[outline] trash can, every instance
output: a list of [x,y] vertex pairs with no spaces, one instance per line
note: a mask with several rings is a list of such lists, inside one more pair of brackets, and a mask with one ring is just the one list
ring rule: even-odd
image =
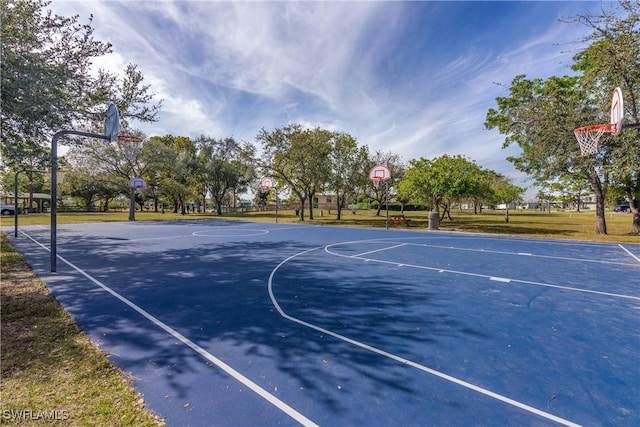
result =
[[430,212],[429,215],[429,222],[428,229],[433,230],[438,230],[439,228],[439,213],[437,212]]

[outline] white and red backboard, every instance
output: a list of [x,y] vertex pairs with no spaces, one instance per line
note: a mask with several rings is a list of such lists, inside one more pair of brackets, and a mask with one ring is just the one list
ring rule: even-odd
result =
[[617,86],[613,92],[611,106],[611,115],[610,119],[611,127],[611,133],[614,135],[618,135],[621,131],[623,126],[624,108],[622,92],[620,88]]
[[369,175],[369,179],[376,182],[389,180],[391,178],[391,174],[390,170],[385,164],[380,164],[375,166],[370,170]]
[[264,191],[267,191],[274,187],[275,185],[274,179],[271,177],[263,177],[261,180],[260,185],[260,189]]

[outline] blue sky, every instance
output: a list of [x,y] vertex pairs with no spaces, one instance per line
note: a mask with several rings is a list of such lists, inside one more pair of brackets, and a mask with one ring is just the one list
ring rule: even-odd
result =
[[50,7],[54,12],[67,16],[78,14],[82,23],[93,13],[96,38],[113,43],[114,53],[94,62],[95,66],[119,72],[129,63],[137,64],[159,99],[165,100],[158,122],[151,124],[132,123],[148,135],[235,137],[239,140],[253,142],[260,129],[272,130],[291,122],[348,132],[372,150],[394,151],[406,161],[421,157],[432,158],[444,155],[465,155],[479,164],[508,176],[521,185],[530,186],[505,158],[516,149],[502,150],[503,135],[483,128],[487,109],[495,106],[495,97],[507,95],[506,87],[520,73],[532,78],[571,74],[572,57],[581,46],[578,41],[589,32],[586,27],[559,20],[602,8],[602,2],[550,1],[522,2],[437,2],[327,1],[323,2],[201,1],[76,1],[54,0]]

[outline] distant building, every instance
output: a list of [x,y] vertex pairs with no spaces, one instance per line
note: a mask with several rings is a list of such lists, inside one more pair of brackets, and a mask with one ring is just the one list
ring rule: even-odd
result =
[[[49,194],[43,193],[33,193],[33,202],[32,211],[39,212],[44,212],[45,201],[48,207],[51,198]],[[21,213],[29,206],[30,193],[18,193],[18,208]],[[14,205],[15,201],[14,192],[9,192],[0,194],[0,202],[3,204]]]

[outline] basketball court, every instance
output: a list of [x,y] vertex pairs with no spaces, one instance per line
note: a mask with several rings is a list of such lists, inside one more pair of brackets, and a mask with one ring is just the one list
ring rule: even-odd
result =
[[640,425],[640,245],[536,240],[462,234],[206,220],[58,225],[57,272],[50,272],[49,227],[22,227],[17,238],[7,234],[64,307],[116,365],[129,374],[151,410],[166,419],[168,426],[345,425],[550,425]]

